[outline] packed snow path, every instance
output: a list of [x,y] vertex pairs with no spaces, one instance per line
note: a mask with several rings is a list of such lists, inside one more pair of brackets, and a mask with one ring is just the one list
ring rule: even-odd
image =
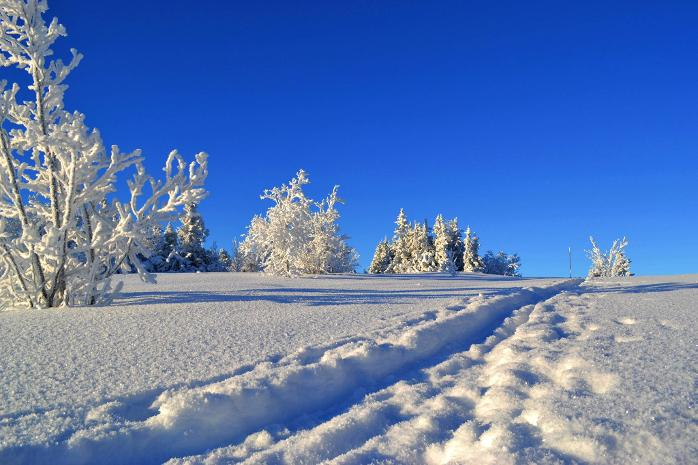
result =
[[[334,326],[342,329],[294,352],[291,344],[245,369],[210,379],[113,399],[101,399],[0,417],[0,463],[160,463],[170,458],[192,455],[182,461],[190,463],[471,463],[600,463],[689,463],[696,460],[695,379],[696,277],[687,277],[675,282],[626,280],[578,287],[578,282],[492,280],[476,275],[452,279],[436,275],[422,277],[358,278],[334,284],[334,294],[341,294],[353,308]],[[316,310],[313,299],[325,300],[319,308],[326,320],[338,317],[321,306],[341,305],[342,299],[326,303],[330,278],[275,283],[231,291],[226,306],[237,294],[268,297],[272,288],[285,295],[272,305],[283,326],[293,328],[293,319],[285,320],[283,306],[304,306]],[[135,311],[147,328],[169,327],[162,314],[150,321],[142,316],[159,305],[171,313],[178,303],[170,299]],[[139,372],[154,363],[142,354],[132,382],[145,383]],[[152,299],[167,300],[169,291],[161,289]],[[193,345],[192,354],[205,354],[205,348]],[[137,293],[127,297],[136,302],[144,297]],[[185,343],[173,341],[186,355]],[[178,329],[181,336],[189,332],[186,325]],[[270,319],[261,328],[275,328]],[[201,318],[206,313],[188,310]],[[301,310],[294,319],[306,317]],[[100,309],[111,314],[116,308]]]

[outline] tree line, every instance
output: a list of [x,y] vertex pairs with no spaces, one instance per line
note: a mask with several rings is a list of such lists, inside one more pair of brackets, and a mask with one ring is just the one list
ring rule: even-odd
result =
[[[146,174],[140,150],[124,153],[115,144],[107,148],[98,131],[86,125],[84,113],[64,109],[65,80],[83,57],[73,49],[69,61],[54,57],[54,42],[67,33],[57,19],[47,22],[43,16],[49,7],[45,1],[0,2],[0,21],[4,37],[0,44],[0,66],[14,68],[21,83],[0,82],[0,294],[0,306],[38,308],[109,303],[121,285],[111,283],[114,274],[136,272],[143,281],[155,281],[152,272],[231,271],[257,271],[285,275],[355,272],[358,256],[338,227],[339,211],[338,185],[323,199],[318,202],[306,196],[302,188],[311,181],[301,169],[289,183],[263,191],[261,198],[273,202],[264,215],[254,216],[241,243],[235,242],[232,253],[222,249],[204,247],[208,232],[197,207],[207,194],[203,186],[208,173],[208,155],[200,151],[189,164],[176,150],[169,153],[164,162],[164,176],[157,178]],[[410,223],[401,209],[393,238],[379,242],[368,272],[375,273],[400,273],[476,271],[514,276],[519,274],[520,257],[502,252],[479,255],[479,238],[468,228],[462,232],[456,219],[447,221],[439,214],[431,229],[426,223]],[[630,275],[630,262],[625,253],[627,240],[616,241],[607,254],[592,241],[590,277]],[[119,177],[132,170],[133,176],[127,181],[127,198],[121,201],[116,194]]]
[[512,276],[519,276],[520,260],[517,254],[510,255],[501,251],[496,254],[489,250],[484,256],[479,256],[479,238],[467,226],[464,236],[456,218],[446,221],[441,214],[436,217],[433,228],[429,227],[426,219],[423,223],[415,222],[410,224],[403,209],[401,209],[395,222],[396,226],[392,240],[383,239],[377,246],[368,272],[374,274],[393,273],[447,272],[454,274],[459,271],[472,272],[479,272]]

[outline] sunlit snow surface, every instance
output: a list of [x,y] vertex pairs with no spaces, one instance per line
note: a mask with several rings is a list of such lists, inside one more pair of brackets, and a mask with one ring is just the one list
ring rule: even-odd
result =
[[161,275],[155,287],[127,277],[124,296],[113,307],[0,312],[0,463],[161,463],[170,459],[187,463],[508,463],[697,463],[698,276],[621,279],[582,284],[559,279],[519,280],[479,275],[431,275],[395,277],[349,276],[290,279],[233,273]]

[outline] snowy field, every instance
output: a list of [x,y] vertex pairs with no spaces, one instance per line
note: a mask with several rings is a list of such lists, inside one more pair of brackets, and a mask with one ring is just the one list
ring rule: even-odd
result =
[[698,376],[698,276],[611,279],[588,284],[566,279],[519,279],[480,275],[343,276],[291,279],[232,273],[161,275],[156,287],[127,276],[125,294],[111,307],[3,312],[0,317],[0,463],[280,463],[295,464],[432,463],[630,463],[667,464],[698,463]]

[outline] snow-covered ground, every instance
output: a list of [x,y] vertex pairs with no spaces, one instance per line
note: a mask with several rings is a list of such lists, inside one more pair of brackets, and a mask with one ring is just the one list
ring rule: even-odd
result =
[[126,295],[112,307],[0,312],[0,463],[283,463],[294,464],[433,463],[698,463],[697,371],[698,367],[698,276],[615,279],[580,285],[579,279],[514,279],[480,275],[346,276],[291,279],[229,273],[161,276],[158,286],[150,286],[126,277]]

